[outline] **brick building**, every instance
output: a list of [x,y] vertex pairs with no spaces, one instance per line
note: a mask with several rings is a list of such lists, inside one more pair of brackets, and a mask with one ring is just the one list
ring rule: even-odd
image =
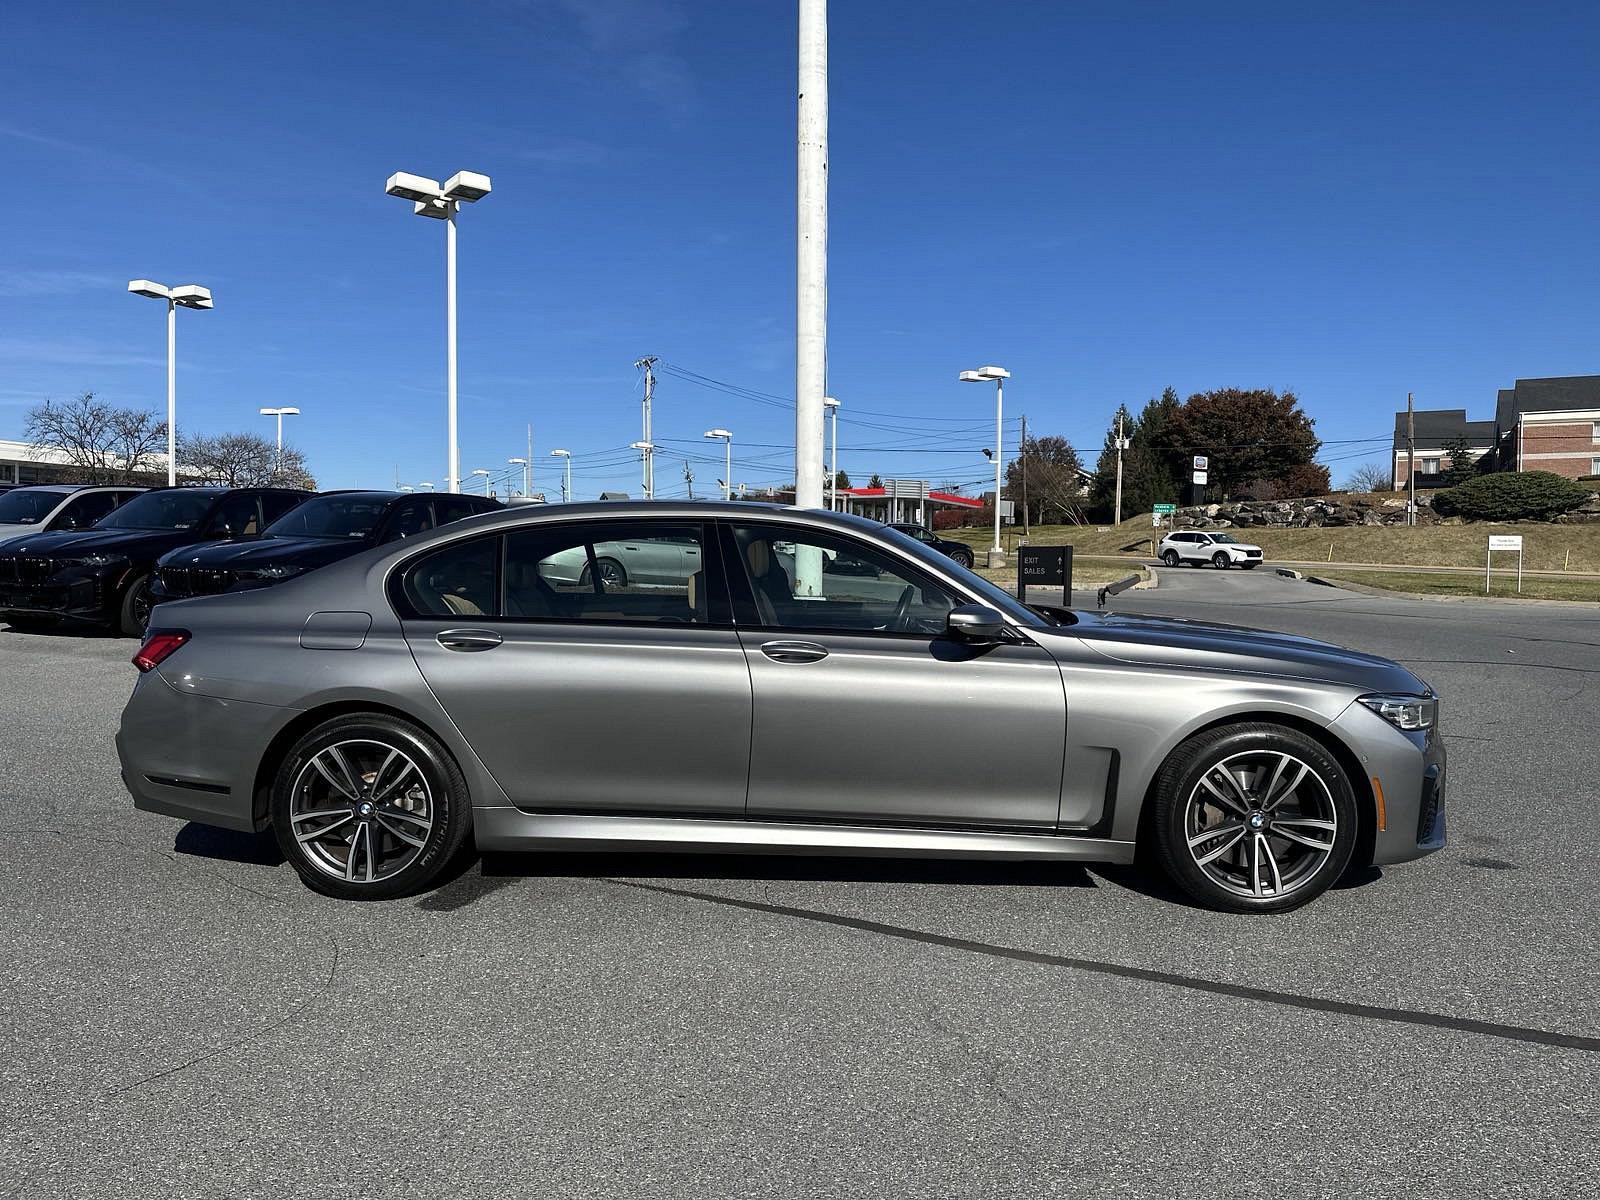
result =
[[[1499,390],[1493,420],[1467,421],[1465,410],[1418,410],[1415,415],[1417,487],[1439,487],[1442,472],[1449,467],[1447,448],[1455,439],[1466,438],[1474,459],[1490,456],[1490,469],[1500,471],[1543,470],[1571,478],[1600,475],[1600,379],[1600,375],[1517,380],[1512,388]],[[1406,434],[1407,413],[1396,412],[1393,460],[1394,488],[1401,491],[1406,487],[1409,457]]]

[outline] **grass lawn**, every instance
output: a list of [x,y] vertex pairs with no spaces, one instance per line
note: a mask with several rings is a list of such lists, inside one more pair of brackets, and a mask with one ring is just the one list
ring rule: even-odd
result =
[[[1123,579],[1132,574],[1136,574],[1146,580],[1150,573],[1135,562],[1121,562],[1110,560],[1080,560],[1074,555],[1072,584],[1076,589],[1097,587]],[[980,565],[974,567],[975,572],[1013,593],[1017,585],[1016,565],[1014,559],[1009,559],[1006,567],[994,572]]]
[[[1584,525],[1502,524],[1479,523],[1470,525],[1417,527],[1333,527],[1294,529],[1252,527],[1227,531],[1242,539],[1262,546],[1268,560],[1289,561],[1454,566],[1482,569],[1487,539],[1489,533],[1518,533],[1524,536],[1524,568],[1530,570],[1600,572],[1600,523]],[[1110,527],[1078,526],[1035,526],[1031,534],[1032,544],[1073,544],[1076,555],[1150,556],[1150,516],[1146,514]],[[992,542],[991,530],[957,529],[940,534],[968,542],[981,554]],[[1514,566],[1514,558],[1497,553],[1496,566]],[[1005,532],[1005,546],[1009,552],[1021,535]]]
[[[1483,598],[1484,594],[1482,573],[1475,576],[1396,572],[1366,572],[1342,569],[1317,573],[1319,577],[1333,581],[1345,581],[1379,589],[1428,595],[1445,595]],[[1517,593],[1515,579],[1496,574],[1492,581],[1490,595],[1494,597],[1516,597],[1600,603],[1600,581],[1551,579],[1547,577],[1524,577],[1521,593]]]

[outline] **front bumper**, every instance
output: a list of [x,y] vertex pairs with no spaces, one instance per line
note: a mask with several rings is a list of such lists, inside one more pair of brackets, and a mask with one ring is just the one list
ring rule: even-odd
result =
[[1333,731],[1360,757],[1369,792],[1382,795],[1374,841],[1372,861],[1376,866],[1408,861],[1442,849],[1446,843],[1445,795],[1447,756],[1444,742],[1437,726],[1424,732],[1403,733],[1359,703],[1354,703],[1333,723]]
[[269,823],[267,813],[256,805],[255,773],[262,756],[274,736],[296,715],[297,710],[198,695],[173,688],[157,670],[140,675],[123,713],[115,740],[123,779],[136,808],[202,824],[243,831],[260,831]]
[[108,599],[116,596],[115,576],[109,573],[100,573],[83,570],[68,570],[37,580],[0,580],[0,612],[53,617],[66,620],[100,623],[110,620]]

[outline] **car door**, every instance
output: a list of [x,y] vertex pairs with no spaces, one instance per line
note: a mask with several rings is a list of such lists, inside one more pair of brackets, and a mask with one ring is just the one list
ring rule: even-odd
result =
[[[781,522],[725,522],[721,541],[754,697],[748,813],[755,817],[924,825],[1049,829],[1058,821],[1066,732],[1065,690],[1059,666],[1045,650],[1019,636],[1017,642],[974,647],[945,634],[946,613],[963,600],[956,591],[891,550],[843,535]],[[821,562],[820,577],[798,588],[794,572]]]
[[718,571],[695,570],[649,586],[608,580],[595,571],[581,584],[549,564],[575,554],[591,560],[610,542],[642,546],[691,540],[703,552],[706,528],[699,520],[542,521],[512,531],[457,540],[406,567],[396,600],[412,652],[430,687],[501,786],[518,806],[542,811],[737,816],[746,805],[751,707],[750,677]]

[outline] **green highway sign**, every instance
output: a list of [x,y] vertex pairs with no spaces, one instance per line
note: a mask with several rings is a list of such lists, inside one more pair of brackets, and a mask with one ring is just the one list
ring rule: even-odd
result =
[[1173,503],[1157,503],[1153,505],[1153,512],[1156,514],[1170,514],[1175,512],[1177,506]]

